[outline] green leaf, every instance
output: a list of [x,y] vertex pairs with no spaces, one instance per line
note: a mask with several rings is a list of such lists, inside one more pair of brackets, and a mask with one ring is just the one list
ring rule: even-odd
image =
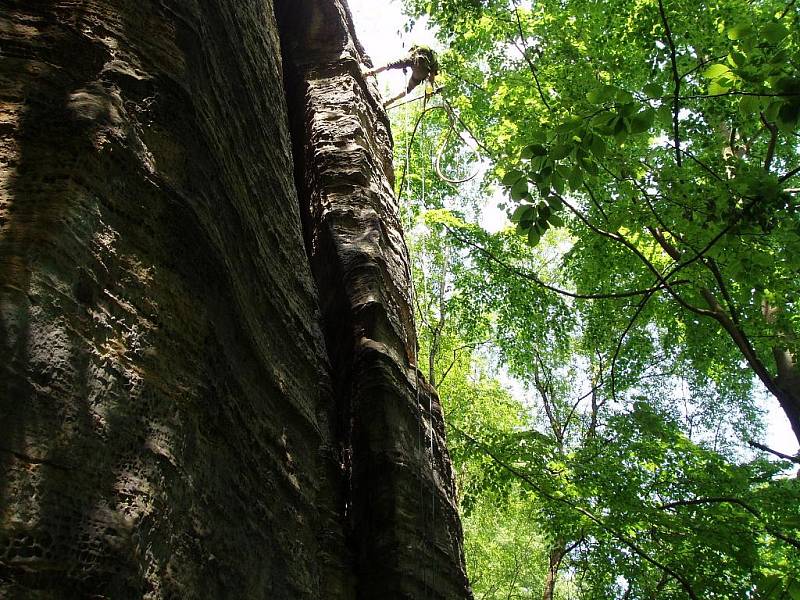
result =
[[527,179],[523,178],[517,181],[511,188],[511,198],[514,200],[519,200],[523,198],[529,192],[528,187],[528,183]]
[[787,590],[792,600],[800,600],[800,583],[797,579],[793,579],[789,584]]
[[631,120],[630,134],[636,134],[643,133],[649,130],[653,124],[655,116],[655,111],[651,109],[642,112],[634,116]]
[[588,101],[593,104],[600,104],[608,101],[614,98],[616,89],[611,86],[603,85],[589,91],[586,95]]
[[643,89],[643,94],[650,98],[660,98],[663,94],[663,90],[661,85],[654,83],[650,83],[645,85]]
[[543,145],[539,144],[531,144],[523,148],[520,155],[521,159],[529,159],[535,156],[541,156],[547,154],[547,150]]
[[575,167],[569,171],[567,179],[570,185],[573,189],[577,189],[579,187],[583,184],[583,173],[579,167]]
[[532,227],[532,228],[528,230],[527,239],[528,245],[535,246],[539,243],[541,236],[540,232],[536,228]]
[[746,56],[740,52],[734,51],[729,54],[727,60],[732,66],[740,68],[744,66],[747,62]]
[[511,186],[523,177],[524,174],[518,170],[510,170],[502,179],[502,184],[506,186]]
[[722,85],[719,81],[716,80],[709,83],[708,90],[709,95],[720,95],[728,93],[731,89]]
[[775,122],[777,120],[779,111],[784,103],[779,100],[775,100],[770,103],[764,112],[766,119],[771,122]]
[[515,223],[519,223],[523,221],[532,221],[535,209],[532,205],[524,204],[517,207],[511,217],[510,220]]
[[703,76],[709,79],[715,79],[729,72],[731,68],[726,65],[719,63],[715,63],[703,71]]
[[601,159],[605,156],[607,148],[606,144],[602,137],[597,135],[592,135],[590,142],[590,148],[592,153],[597,159]]
[[549,158],[554,161],[559,160],[565,158],[569,154],[570,150],[569,146],[562,144],[557,144],[552,147],[549,154]]
[[628,131],[630,127],[630,122],[623,117],[618,117],[618,118],[614,126],[614,131],[613,133],[615,141],[620,145],[624,142],[628,135]]
[[800,93],[800,79],[789,77],[782,77],[776,81],[774,85],[775,90],[779,93],[788,95]]
[[760,100],[758,96],[742,96],[739,105],[739,110],[741,114],[745,116],[756,115],[760,112]]
[[584,170],[590,175],[595,176],[598,174],[598,168],[596,163],[588,158],[581,161],[581,166],[582,164]]
[[561,227],[565,224],[564,223],[563,219],[558,215],[554,213],[550,215],[549,215],[548,219],[547,219],[550,224],[555,227]]
[[671,105],[663,104],[657,111],[657,115],[660,123],[665,126],[671,126],[673,119],[673,108]]
[[630,102],[625,104],[624,104],[619,107],[619,114],[624,117],[629,117],[636,113],[639,107],[638,103]]
[[777,126],[783,131],[787,133],[792,133],[797,126],[800,115],[800,103],[794,102],[785,102],[779,109],[777,117]]
[[562,200],[558,197],[554,195],[551,195],[547,197],[546,201],[548,205],[553,211],[557,211],[562,209],[564,205],[563,204]]
[[783,25],[777,22],[772,22],[765,25],[760,32],[760,36],[772,44],[777,44],[787,36],[789,32]]
[[728,29],[727,33],[727,37],[731,40],[741,40],[750,36],[754,33],[754,29],[749,25],[740,25]]
[[560,134],[572,132],[576,129],[583,123],[583,119],[577,116],[573,116],[562,123],[556,127],[555,131]]
[[564,193],[564,189],[565,183],[564,178],[559,175],[558,173],[554,173],[551,179],[551,183],[552,187],[557,193],[562,194]]
[[617,89],[615,94],[616,98],[621,104],[625,104],[633,102],[634,99],[632,94],[625,90],[621,89]]
[[758,589],[761,599],[770,599],[779,597],[782,589],[783,580],[782,577],[776,574],[769,574],[771,575],[762,576],[758,584]]

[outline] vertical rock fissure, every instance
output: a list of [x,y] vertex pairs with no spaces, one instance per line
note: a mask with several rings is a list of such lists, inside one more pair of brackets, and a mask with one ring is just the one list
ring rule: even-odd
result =
[[413,322],[409,260],[393,191],[392,140],[388,119],[375,86],[362,76],[362,65],[369,62],[354,35],[347,3],[340,0],[313,0],[276,2],[293,145],[296,181],[308,256],[318,289],[336,404],[331,409],[342,458],[341,506],[350,550],[353,556],[358,598],[470,598],[465,572],[452,471],[444,440],[444,426],[438,398],[415,367],[416,335]]

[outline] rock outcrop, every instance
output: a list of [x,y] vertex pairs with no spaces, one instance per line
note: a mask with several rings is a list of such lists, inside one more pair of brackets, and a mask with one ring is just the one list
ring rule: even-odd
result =
[[438,402],[414,367],[415,337],[408,294],[408,261],[391,189],[391,136],[376,92],[360,75],[363,57],[345,5],[339,0],[225,2],[218,0],[135,2],[129,0],[6,0],[0,10],[0,598],[468,598],[452,481]]

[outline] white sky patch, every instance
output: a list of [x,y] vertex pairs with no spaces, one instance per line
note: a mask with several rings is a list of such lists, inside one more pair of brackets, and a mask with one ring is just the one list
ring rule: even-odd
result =
[[765,419],[767,427],[766,436],[766,445],[774,450],[790,455],[795,455],[799,450],[797,441],[786,416],[778,405],[778,401],[770,394],[764,393],[759,399],[758,405],[766,409]]

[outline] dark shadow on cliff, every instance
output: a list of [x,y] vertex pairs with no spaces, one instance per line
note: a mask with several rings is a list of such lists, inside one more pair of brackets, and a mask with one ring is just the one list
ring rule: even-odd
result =
[[[115,483],[114,456],[104,451],[95,416],[90,409],[90,379],[97,377],[85,338],[86,322],[99,305],[101,264],[75,254],[77,249],[89,254],[94,230],[91,216],[92,178],[103,175],[96,170],[98,150],[92,135],[111,118],[96,80],[108,54],[74,30],[86,15],[80,5],[58,15],[53,2],[11,2],[4,11],[23,24],[18,31],[4,31],[2,85],[12,101],[5,105],[18,107],[16,124],[5,138],[3,150],[16,158],[9,180],[0,245],[0,380],[3,394],[0,398],[0,511],[3,527],[0,537],[0,577],[24,588],[55,594],[60,598],[84,598],[102,589],[118,597],[134,597],[144,591],[131,584],[135,570],[129,558],[120,553],[119,538],[128,535],[122,522],[115,528],[112,508],[102,505]],[[110,412],[105,425],[108,438],[145,432],[130,431],[130,422]]]

